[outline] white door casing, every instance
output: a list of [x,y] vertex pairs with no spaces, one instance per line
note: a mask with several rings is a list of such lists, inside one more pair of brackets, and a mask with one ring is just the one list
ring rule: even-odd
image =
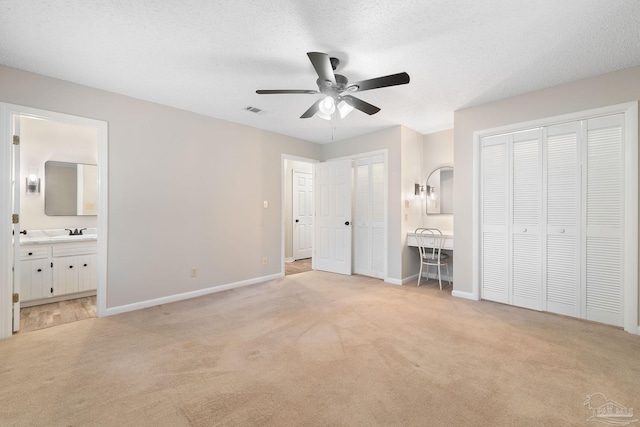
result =
[[349,275],[351,274],[352,229],[351,224],[352,201],[351,180],[351,160],[337,160],[316,164],[314,171],[314,187],[313,191],[315,203],[313,250],[312,264],[313,269]]
[[[19,143],[20,133],[20,123],[18,115],[13,115],[13,131],[12,162],[12,214],[19,218],[20,210],[20,193],[21,189],[20,180],[20,147]],[[13,225],[13,263],[12,267],[13,275],[13,295],[19,296],[14,301],[12,306],[13,314],[13,324],[12,328],[13,332],[18,332],[20,328],[20,275],[21,271],[20,262],[20,224],[17,220]]]
[[294,170],[292,184],[292,210],[293,250],[292,254],[294,260],[309,258],[312,256],[313,218],[313,181],[311,173],[300,172]]

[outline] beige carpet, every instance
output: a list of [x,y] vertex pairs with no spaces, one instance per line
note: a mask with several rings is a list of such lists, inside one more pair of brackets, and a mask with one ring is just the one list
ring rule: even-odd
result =
[[486,302],[476,302],[450,297],[450,288],[440,292],[433,280],[427,285],[394,286],[359,276],[348,277],[312,271],[257,285],[107,318],[91,319],[18,335],[0,342],[0,426],[510,426],[578,426],[602,424],[587,421],[593,410],[583,405],[588,395],[598,392],[625,407],[640,408],[640,338],[608,326]]

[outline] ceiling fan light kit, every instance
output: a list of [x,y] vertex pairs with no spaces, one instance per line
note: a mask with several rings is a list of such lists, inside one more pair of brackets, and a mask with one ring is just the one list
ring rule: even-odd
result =
[[256,90],[257,94],[323,94],[323,98],[315,102],[300,118],[309,118],[315,115],[326,120],[338,116],[342,118],[346,117],[353,109],[357,109],[369,115],[377,114],[379,108],[344,92],[352,93],[391,86],[401,85],[409,83],[410,77],[406,72],[365,80],[350,84],[345,76],[333,73],[339,64],[339,59],[331,57],[327,54],[318,52],[308,52],[307,54],[318,76],[316,83],[319,90]]

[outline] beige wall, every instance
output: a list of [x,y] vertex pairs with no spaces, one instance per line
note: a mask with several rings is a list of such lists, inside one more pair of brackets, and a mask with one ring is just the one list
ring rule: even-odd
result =
[[[423,135],[424,147],[423,166],[424,176],[423,183],[426,183],[431,172],[442,166],[454,164],[454,130],[450,129],[444,131]],[[453,231],[454,214],[426,215],[423,210],[424,219],[423,226],[428,227],[433,227],[448,231]],[[454,177],[457,172],[454,166]]]
[[472,268],[474,260],[473,233],[473,189],[478,183],[474,181],[473,132],[482,130],[606,106],[640,100],[640,66],[627,69],[562,85],[455,112],[454,149],[455,166],[454,183],[454,203],[455,221],[454,225],[456,266],[454,273],[455,279],[454,290],[464,293],[472,293]]
[[401,233],[402,255],[402,279],[404,280],[419,273],[419,257],[416,248],[408,247],[406,243],[406,238],[407,232],[412,232],[423,224],[423,199],[419,196],[415,196],[415,184],[424,183],[423,151],[424,151],[423,135],[416,132],[408,128],[402,127],[402,150],[401,154],[402,162],[402,222]]
[[[314,159],[320,159],[321,147],[316,144],[180,110],[10,68],[0,66],[0,101],[15,104],[106,121],[109,131],[109,212],[107,307],[116,307],[280,273],[281,268],[281,153]],[[190,278],[191,267],[199,269],[198,277]],[[261,265],[264,256],[269,258],[268,266]],[[269,208],[262,207],[265,200],[269,202]]]

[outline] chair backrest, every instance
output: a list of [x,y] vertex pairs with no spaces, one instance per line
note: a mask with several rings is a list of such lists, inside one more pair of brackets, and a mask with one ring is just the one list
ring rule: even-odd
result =
[[418,228],[415,230],[415,234],[420,254],[422,259],[428,258],[433,259],[439,259],[444,240],[442,232],[438,229],[434,228]]

